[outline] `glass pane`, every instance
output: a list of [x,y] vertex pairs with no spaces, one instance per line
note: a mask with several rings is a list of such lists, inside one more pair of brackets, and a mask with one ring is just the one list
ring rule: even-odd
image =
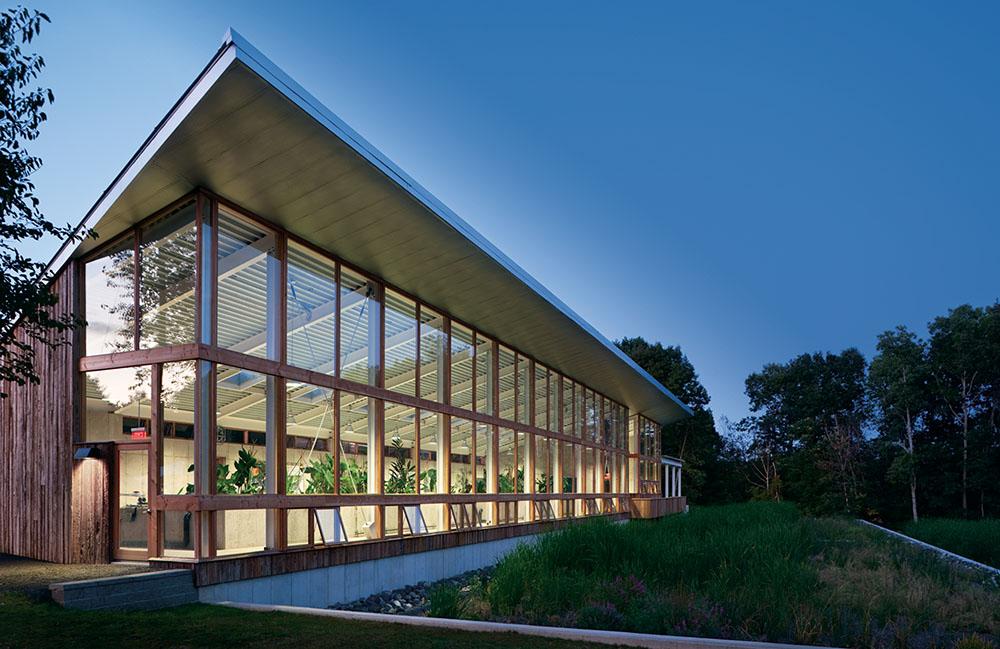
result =
[[569,379],[564,377],[562,383],[562,414],[563,418],[562,425],[562,433],[570,436],[574,435],[573,420],[573,383]]
[[269,401],[272,397],[267,375],[253,371],[219,365],[217,369],[216,388],[217,443],[216,448],[216,488],[218,494],[229,495],[260,494],[265,493],[267,428],[266,415]]
[[216,533],[217,553],[221,556],[261,551],[265,548],[266,530],[266,510],[258,509],[256,510],[226,510],[218,511],[216,515]]
[[574,444],[567,442],[562,442],[560,452],[560,460],[562,468],[562,491],[565,493],[573,493],[577,491],[576,466],[576,450]]
[[287,361],[291,365],[331,375],[335,373],[336,345],[336,285],[335,266],[333,262],[291,241],[288,246],[287,299]]
[[340,331],[341,351],[341,377],[362,384],[374,385],[376,381],[378,342],[371,339],[378,336],[378,306],[375,285],[365,278],[342,267],[341,274],[341,308]]
[[575,412],[574,419],[574,436],[583,439],[586,435],[586,423],[585,392],[583,388],[579,383],[574,383],[574,408]]
[[420,353],[421,357],[420,394],[422,398],[439,402],[443,402],[444,387],[442,383],[444,375],[444,363],[447,340],[444,331],[444,317],[432,310],[421,306],[420,321]]
[[552,475],[549,463],[550,456],[548,439],[541,436],[535,436],[535,458],[534,469],[535,493],[552,493]]
[[133,450],[120,450],[118,457],[118,517],[119,547],[123,549],[146,549],[148,545],[148,459],[147,448]]
[[444,456],[439,451],[443,434],[441,427],[441,416],[434,412],[421,410],[420,433],[420,490],[421,494],[436,493],[444,493],[443,488],[437,477],[443,473]]
[[97,355],[134,349],[134,328],[135,320],[134,297],[135,263],[132,237],[127,237],[114,245],[100,257],[86,264],[85,281],[86,355]]
[[515,465],[515,434],[513,430],[505,428],[500,428],[499,433],[499,465],[498,488],[498,493],[516,493],[516,481],[517,475]]
[[561,392],[559,388],[558,374],[551,370],[549,372],[549,416],[547,429],[553,432],[560,432],[559,421]]
[[476,334],[476,411],[483,414],[493,415],[494,384],[493,369],[493,341]]
[[368,456],[370,435],[369,408],[369,398],[341,391],[340,396],[340,494],[360,494],[369,493],[372,482],[369,476],[369,460]]
[[193,493],[194,435],[194,388],[196,368],[195,360],[163,364],[161,395],[163,406],[163,440],[162,493],[170,495]]
[[481,423],[476,423],[475,463],[474,471],[475,477],[475,493],[487,493],[488,485],[492,468],[492,459],[493,455],[492,442],[492,427]]
[[412,300],[387,289],[385,295],[385,388],[411,396],[415,396],[416,341],[417,337],[416,306]]
[[472,380],[473,338],[471,330],[453,321],[451,328],[451,404],[457,407],[472,410]]
[[219,214],[218,253],[217,257],[218,299],[217,332],[219,346],[239,352],[264,358],[276,358],[277,341],[268,339],[268,313],[277,313],[277,293],[278,261],[275,255],[275,235],[220,207]]
[[473,475],[471,463],[473,438],[472,422],[463,419],[452,417],[451,422],[451,493],[464,494],[473,492]]
[[385,415],[384,445],[385,451],[384,474],[383,478],[385,494],[411,494],[416,492],[417,469],[415,462],[415,428],[414,424],[416,413],[414,408],[386,402],[384,407]]
[[530,364],[529,360],[519,354],[517,357],[517,422],[524,424],[530,424],[530,398],[532,379]]
[[548,370],[543,366],[536,363],[534,371],[534,399],[535,403],[534,414],[534,425],[539,428],[548,429]]
[[515,354],[509,349],[500,345],[499,350],[499,377],[500,391],[499,416],[503,419],[515,421]]
[[336,476],[334,438],[334,390],[301,382],[288,381],[286,385],[286,494],[334,494]]
[[515,487],[518,493],[528,493],[528,485],[525,481],[526,475],[527,454],[528,450],[527,438],[527,434],[520,432],[516,432],[516,480]]
[[140,348],[147,348],[195,342],[195,260],[197,248],[197,230],[195,220],[195,203],[190,203],[144,227],[140,235],[140,253],[139,262],[140,276],[139,289],[141,322]]
[[83,442],[109,441],[123,441],[148,437],[151,391],[149,366],[107,370],[85,373],[86,417]]

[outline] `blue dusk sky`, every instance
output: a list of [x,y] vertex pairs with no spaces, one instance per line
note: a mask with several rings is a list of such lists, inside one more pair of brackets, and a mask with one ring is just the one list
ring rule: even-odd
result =
[[[230,25],[609,338],[637,335],[683,347],[711,394],[714,413],[736,419],[747,413],[743,379],[767,362],[784,361],[800,353],[858,347],[870,356],[877,333],[902,323],[923,331],[928,319],[960,303],[987,304],[998,298],[1000,271],[1000,3],[939,2],[584,2],[468,3],[131,2],[122,4],[56,1],[33,4],[53,18],[34,47],[48,62],[42,82],[57,94],[42,136],[32,149],[45,163],[35,179],[44,210],[55,222],[77,222],[214,53]],[[57,246],[45,241],[27,251],[47,259]]]

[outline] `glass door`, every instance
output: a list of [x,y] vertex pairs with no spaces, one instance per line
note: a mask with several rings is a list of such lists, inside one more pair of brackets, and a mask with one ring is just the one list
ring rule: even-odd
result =
[[113,496],[113,555],[115,559],[145,560],[148,556],[149,522],[148,479],[148,441],[132,443],[116,443],[115,475]]

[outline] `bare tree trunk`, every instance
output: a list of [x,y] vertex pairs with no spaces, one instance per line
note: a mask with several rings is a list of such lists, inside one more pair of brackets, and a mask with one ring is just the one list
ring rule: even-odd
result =
[[967,403],[963,405],[963,431],[962,470],[962,505],[963,515],[966,519],[968,515],[967,488],[967,473],[968,451],[968,408]]
[[917,495],[917,490],[914,448],[914,435],[912,419],[909,408],[907,407],[905,413],[907,441],[906,451],[910,457],[910,489],[912,520],[918,522]]

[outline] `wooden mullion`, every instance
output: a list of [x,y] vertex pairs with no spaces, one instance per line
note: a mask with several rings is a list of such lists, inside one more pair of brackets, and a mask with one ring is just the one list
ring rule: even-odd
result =
[[158,495],[162,492],[162,474],[161,465],[163,458],[162,383],[162,364],[154,364],[151,368],[151,410],[147,472],[150,515],[149,515],[147,548],[149,556],[162,556],[164,543],[163,534],[163,513],[153,505],[154,500],[153,496]]

